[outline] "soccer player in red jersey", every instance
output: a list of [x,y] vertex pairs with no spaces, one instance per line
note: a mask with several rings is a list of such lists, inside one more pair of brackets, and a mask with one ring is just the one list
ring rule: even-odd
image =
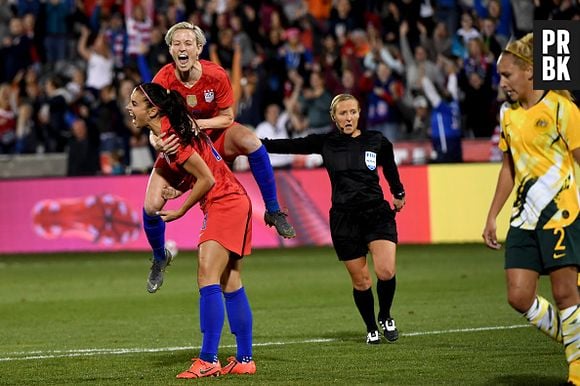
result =
[[[234,121],[234,112],[232,106],[234,102],[232,86],[224,69],[215,63],[198,59],[206,40],[203,32],[199,27],[187,22],[181,22],[174,25],[168,30],[165,39],[174,62],[165,66],[155,75],[153,82],[161,85],[168,89],[178,91],[185,99],[190,110],[202,130],[206,130],[218,151],[228,162],[232,162],[239,155],[247,155],[251,171],[260,189],[266,208],[264,218],[267,225],[274,226],[279,234],[286,238],[295,238],[295,229],[287,222],[286,214],[281,211],[277,198],[274,174],[267,151],[253,131]],[[164,149],[157,139],[152,137],[152,142],[158,150]]]
[[[153,212],[164,222],[170,222],[180,218],[198,202],[205,216],[199,240],[197,280],[200,294],[200,323],[203,336],[203,341],[199,358],[195,358],[189,369],[177,375],[178,378],[195,378],[228,374],[254,374],[256,369],[252,356],[252,312],[241,279],[242,257],[251,253],[251,203],[246,192],[230,170],[205,133],[201,131],[189,114],[183,98],[178,92],[168,90],[158,84],[146,83],[138,86],[133,90],[127,109],[137,128],[147,127],[158,136],[162,133],[173,134],[180,140],[177,151],[170,155],[160,152],[152,174],[157,178],[151,178],[147,187],[145,212]],[[222,368],[218,359],[218,347],[225,319],[224,298],[230,327],[237,341],[237,356],[228,358],[228,364]],[[184,192],[191,190],[182,205],[178,210],[163,210],[166,200],[163,196],[163,186],[170,186]]]

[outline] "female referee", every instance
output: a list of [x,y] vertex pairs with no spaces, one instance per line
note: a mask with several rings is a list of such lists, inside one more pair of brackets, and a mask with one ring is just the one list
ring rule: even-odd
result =
[[[405,194],[394,159],[393,146],[380,132],[362,131],[358,128],[360,109],[359,103],[355,97],[349,94],[339,94],[331,101],[330,114],[339,131],[321,135],[315,134],[296,139],[262,140],[269,153],[304,154],[318,153],[322,155],[332,186],[332,206],[330,210],[330,228],[333,245],[339,260],[344,263],[352,281],[354,301],[367,327],[367,344],[381,343],[375,316],[372,282],[366,257],[369,250],[372,255],[377,282],[377,291],[379,306],[378,321],[388,342],[395,342],[398,338],[398,331],[390,312],[396,288],[395,264],[397,236],[395,213],[401,210],[405,204]],[[393,197],[393,210],[385,199],[379,181],[378,166],[382,166]]]
[[[251,253],[251,204],[247,194],[211,143],[210,139],[202,132],[189,115],[183,97],[176,91],[170,91],[157,84],[148,83],[137,86],[133,91],[127,109],[137,128],[147,127],[157,135],[164,133],[177,135],[181,140],[177,153],[169,155],[161,153],[152,174],[157,175],[156,179],[150,178],[146,195],[155,195],[155,211],[165,223],[181,218],[198,201],[204,214],[204,222],[199,239],[197,280],[200,294],[199,307],[201,328],[203,339],[199,358],[195,358],[189,369],[177,375],[177,378],[196,378],[229,374],[252,374],[257,371],[252,356],[252,312],[241,279],[242,257]],[[231,331],[236,336],[237,356],[228,358],[228,364],[222,368],[218,359],[218,347],[225,318],[224,299]],[[166,202],[162,195],[164,184],[185,191],[192,189],[179,210],[161,210]]]
[[[577,287],[578,267],[580,263],[580,201],[574,174],[574,160],[580,163],[580,114],[568,91],[546,91],[533,89],[533,37],[531,33],[508,44],[498,60],[500,84],[508,99],[500,111],[501,131],[499,147],[503,152],[503,161],[482,236],[487,246],[494,249],[500,249],[496,235],[496,218],[509,196],[517,180],[519,185],[513,206],[509,230],[506,239],[505,266],[509,304],[523,315],[530,323],[555,340],[564,344],[569,370],[569,382],[580,386],[580,298]],[[538,277],[543,274],[549,275],[556,307],[537,293]]]

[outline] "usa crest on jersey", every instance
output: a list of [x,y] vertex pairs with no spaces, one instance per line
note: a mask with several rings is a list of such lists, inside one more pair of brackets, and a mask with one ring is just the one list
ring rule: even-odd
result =
[[213,89],[211,90],[204,90],[204,98],[206,103],[211,103],[214,99],[214,91]]
[[368,169],[372,171],[376,169],[376,165],[377,155],[375,152],[367,151],[365,153],[365,163]]

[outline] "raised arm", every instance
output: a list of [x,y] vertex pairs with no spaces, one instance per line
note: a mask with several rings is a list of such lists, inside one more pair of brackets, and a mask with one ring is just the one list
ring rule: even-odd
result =
[[90,34],[90,30],[87,26],[82,26],[81,29],[81,34],[78,41],[77,46],[77,50],[80,56],[87,62],[90,58],[91,52],[88,48],[87,46],[88,38]]

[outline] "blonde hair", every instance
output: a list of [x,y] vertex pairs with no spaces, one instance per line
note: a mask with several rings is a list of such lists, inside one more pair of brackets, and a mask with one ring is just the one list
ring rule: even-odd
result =
[[334,97],[331,102],[329,111],[332,119],[334,120],[336,110],[338,103],[348,100],[354,100],[359,104],[359,108],[360,110],[360,105],[358,101],[353,95],[344,93],[343,94],[339,94]]
[[174,34],[178,30],[189,30],[193,31],[197,44],[203,47],[207,41],[205,37],[204,33],[201,28],[191,23],[187,22],[179,22],[170,27],[165,36],[165,41],[168,46],[171,46]]
[[[515,60],[515,64],[522,69],[526,69],[529,67],[533,67],[533,33],[529,33],[517,40],[508,42],[508,43],[502,54],[505,53],[511,54]],[[556,93],[571,101],[575,100],[569,90],[552,90]]]

